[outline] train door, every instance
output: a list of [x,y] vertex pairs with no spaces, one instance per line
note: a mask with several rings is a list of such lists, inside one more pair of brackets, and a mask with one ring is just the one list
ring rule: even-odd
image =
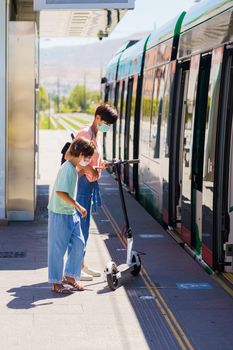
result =
[[160,151],[161,166],[161,170],[162,196],[162,210],[163,220],[168,226],[169,222],[169,215],[170,217],[169,208],[170,199],[169,195],[170,181],[169,172],[171,144],[170,145],[171,135],[171,126],[173,114],[172,111],[172,102],[174,98],[174,88],[176,65],[176,61],[172,61],[166,68],[166,74],[164,92],[163,99],[163,103],[161,123]]
[[[113,159],[117,158],[116,157],[116,135],[117,127],[117,123],[114,123],[113,126],[113,147],[112,145],[113,151]],[[116,85],[115,90],[114,105],[117,110],[119,116],[118,106],[119,96],[119,82],[117,82]]]
[[[109,160],[113,158],[113,127],[110,127],[110,129],[107,133],[103,133],[103,155],[104,159],[108,159]],[[113,105],[114,101],[114,96],[115,90],[114,83],[109,84],[108,99],[106,102],[107,102],[111,105]]]
[[[133,78],[130,78],[128,81],[127,95],[126,102],[125,122],[124,139],[124,159],[129,159],[129,153],[131,124],[131,108],[132,102],[133,82]],[[126,165],[124,168],[124,182],[128,187],[129,185],[129,165]]]
[[215,172],[215,176],[214,209],[214,241],[213,248],[214,256],[213,263],[214,267],[221,271],[229,272],[233,272],[232,263],[231,264],[232,259],[229,255],[228,249],[223,249],[229,244],[233,245],[233,122],[232,124],[233,116],[233,45],[228,45],[225,50],[223,64],[222,81],[220,97],[220,105],[217,129],[216,159]]
[[119,97],[117,107],[119,117],[118,118],[116,126],[116,153],[115,155],[117,159],[120,159],[121,155],[121,142],[120,144],[121,137],[122,119],[123,107],[124,97],[125,83],[124,81],[120,81],[119,84]]
[[[138,121],[140,116],[140,113],[136,115],[136,103],[138,83],[138,76],[136,75],[133,80],[132,93],[131,101],[130,116],[129,138],[129,159],[138,159],[138,152],[136,153],[135,151],[137,147],[137,145],[139,141],[138,128],[137,130],[138,125]],[[129,165],[129,185],[128,185],[131,192],[132,192],[136,195],[137,178],[138,170],[138,166],[139,165],[135,164],[133,165]]]
[[[229,234],[227,238],[226,236],[226,242],[232,246],[233,246],[233,125],[232,123],[231,132],[231,137],[230,150],[231,154],[230,154],[229,175],[229,195],[227,203],[228,204],[229,222]],[[232,258],[233,260],[232,254],[228,254],[226,251],[225,256],[225,260],[229,263],[228,264],[224,264],[229,266],[231,267],[226,267],[225,270],[233,273],[233,264],[229,264],[230,263],[232,263]],[[231,77],[232,81],[231,86],[231,97],[233,93],[233,64],[231,67]],[[233,117],[233,105],[231,102],[231,120]],[[232,249],[231,247],[231,251],[232,253]]]
[[[126,113],[126,106],[127,88],[127,80],[126,82],[124,79],[123,84],[121,99],[121,104],[120,123],[120,127],[119,136],[120,138],[119,143],[120,147],[119,154],[120,159],[124,159],[125,141],[125,131]],[[122,175],[123,177],[123,174]]]
[[203,159],[205,135],[205,128],[209,105],[208,93],[209,89],[209,81],[211,61],[211,56],[208,54],[201,56],[196,56],[192,57],[191,61],[189,82],[187,100],[187,104],[184,123],[183,152],[182,177],[181,221],[181,233],[184,241],[196,249],[200,251],[200,234],[199,230],[201,221],[202,193],[203,183],[202,179],[203,173]]
[[[220,47],[221,48],[214,49],[212,53],[210,77],[208,99],[208,111],[205,123],[205,145],[203,155],[202,179],[200,175],[200,185],[202,192],[202,206],[196,205],[196,215],[195,222],[196,244],[195,248],[199,254],[202,250],[202,257],[210,266],[214,267],[214,262],[216,255],[215,250],[217,246],[216,236],[214,226],[214,217],[219,214],[214,208],[214,204],[216,196],[214,194],[216,185],[215,184],[216,171],[218,171],[215,164],[216,148],[217,128],[219,104],[220,87],[222,71],[222,67],[224,48]],[[197,211],[201,208],[200,212]]]
[[[229,216],[229,233],[227,237],[225,237],[225,241],[223,241],[223,244],[226,243],[233,245],[233,98],[232,100],[233,92],[233,53],[231,50],[231,54],[228,60],[228,67],[230,81],[229,83],[228,106],[228,117],[227,124],[229,128],[230,131],[231,129],[231,136],[230,147],[227,148],[230,149],[229,175],[228,178],[229,183],[228,184],[228,188],[227,195],[228,193],[227,208],[227,212]],[[228,257],[228,255],[226,251],[225,253],[225,259],[228,263],[232,262],[233,257]],[[225,270],[233,273],[233,265],[230,266],[232,267],[226,267]],[[220,246],[223,247],[223,245]]]
[[192,205],[191,198],[191,173],[192,175],[191,166],[192,140],[193,125],[195,109],[195,105],[198,75],[200,62],[200,55],[196,56],[193,56],[191,60],[190,65],[189,79],[187,91],[187,98],[184,111],[182,118],[181,124],[180,157],[181,166],[180,171],[180,179],[181,201],[181,219],[181,225],[180,232],[183,240],[189,244],[191,244],[192,221],[191,220]]
[[[101,90],[102,97],[104,102],[107,103],[109,102],[109,97],[110,85],[105,83],[105,79],[102,78],[103,83],[104,82],[102,86],[101,85],[102,91]],[[103,143],[103,159],[107,159],[106,145],[107,141],[106,139],[106,135],[104,132],[102,141]]]
[[181,207],[181,195],[182,163],[183,139],[183,131],[184,125],[187,100],[187,96],[189,77],[190,61],[185,61],[177,65],[177,71],[174,90],[173,111],[173,115],[171,127],[170,152],[169,177],[169,225],[174,228],[180,233]]
[[144,71],[142,91],[142,103],[141,108],[140,131],[139,156],[140,160],[138,176],[138,199],[147,210],[154,216],[158,216],[157,208],[160,202],[161,202],[156,193],[151,190],[150,184],[152,183],[151,179],[153,175],[151,170],[150,151],[150,141],[149,143],[151,132],[151,118],[153,102],[153,95],[154,85],[155,69],[149,69]]

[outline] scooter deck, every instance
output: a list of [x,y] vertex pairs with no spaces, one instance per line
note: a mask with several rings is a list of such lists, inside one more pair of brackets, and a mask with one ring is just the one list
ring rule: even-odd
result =
[[129,271],[133,270],[134,266],[134,264],[130,265],[126,264],[122,264],[118,266],[117,267],[117,268],[120,273],[124,273],[125,271]]

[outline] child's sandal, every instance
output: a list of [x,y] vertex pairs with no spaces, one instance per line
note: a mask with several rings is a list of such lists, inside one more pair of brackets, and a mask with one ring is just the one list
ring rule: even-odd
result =
[[72,294],[72,290],[71,289],[66,287],[62,284],[54,284],[52,288],[52,291],[56,293],[67,295]]
[[72,280],[69,279],[69,277],[64,277],[62,282],[65,284],[67,284],[73,287],[72,290],[77,291],[84,291],[84,286],[78,281],[74,279]]

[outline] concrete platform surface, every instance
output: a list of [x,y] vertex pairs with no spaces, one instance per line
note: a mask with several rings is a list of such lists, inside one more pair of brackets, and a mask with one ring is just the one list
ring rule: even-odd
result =
[[141,256],[143,266],[139,276],[124,279],[122,285],[114,292],[108,288],[103,271],[108,261],[112,259],[118,264],[125,263],[125,242],[121,235],[124,224],[116,181],[107,172],[103,173],[100,185],[103,199],[103,206],[93,215],[87,253],[87,264],[103,272],[101,276],[90,282],[85,282],[85,291],[66,296],[54,295],[51,291],[51,287],[47,282],[47,212],[46,208],[49,192],[59,166],[60,157],[59,150],[70,134],[63,132],[45,131],[40,133],[40,160],[36,219],[32,222],[12,222],[6,227],[0,227],[0,349],[5,350],[64,350],[152,349],[171,350],[175,349],[226,350],[233,348],[233,300],[212,277],[207,274],[128,193],[125,193],[129,216],[134,235],[135,248],[146,254]]

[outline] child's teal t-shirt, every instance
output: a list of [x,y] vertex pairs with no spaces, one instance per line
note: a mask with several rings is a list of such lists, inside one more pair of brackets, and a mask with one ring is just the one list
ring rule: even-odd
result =
[[49,201],[48,205],[48,209],[53,212],[56,213],[61,214],[72,215],[75,211],[74,207],[69,204],[60,198],[56,193],[56,191],[59,191],[68,193],[71,198],[74,198],[77,179],[77,172],[75,167],[68,161],[65,161],[59,170],[52,191]]

